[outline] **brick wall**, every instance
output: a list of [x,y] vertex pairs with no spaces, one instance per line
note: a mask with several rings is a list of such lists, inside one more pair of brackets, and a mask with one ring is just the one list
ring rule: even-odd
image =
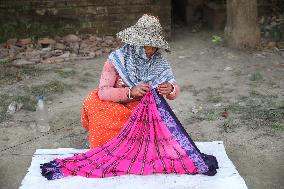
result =
[[162,24],[167,35],[170,35],[171,29],[171,0],[4,0],[0,2],[0,21],[1,27],[0,32],[0,36],[5,37],[23,37],[27,35],[35,36],[56,35],[73,32],[90,33],[95,33],[99,35],[112,35],[124,28],[133,24],[145,13],[150,13],[159,17]]

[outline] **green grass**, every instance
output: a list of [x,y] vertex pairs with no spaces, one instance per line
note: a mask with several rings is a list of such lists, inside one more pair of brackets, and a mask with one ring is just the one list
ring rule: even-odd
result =
[[270,97],[270,99],[277,98],[278,98],[278,95],[276,94],[272,94],[266,95],[259,92],[255,90],[251,90],[250,93],[250,94],[252,97],[261,98],[269,99]]
[[10,96],[5,94],[1,94],[3,95],[0,95],[0,123],[9,119],[10,117],[11,119],[11,115],[7,113],[8,106],[14,101],[18,103],[24,104],[23,105],[21,109],[31,111],[35,111],[36,107],[36,101],[35,97],[28,95],[24,95]]
[[216,110],[210,110],[206,112],[205,115],[205,119],[209,121],[215,121],[219,119],[220,117],[220,112]]
[[268,83],[269,87],[276,88],[280,88],[280,86],[277,82],[270,80],[268,82],[267,80],[267,85]]
[[244,108],[243,106],[239,105],[239,103],[232,103],[228,105],[227,105],[225,109],[226,109],[230,112],[232,112],[238,114],[242,112]]
[[237,125],[233,119],[231,118],[227,118],[229,119],[225,119],[223,123],[220,124],[221,128],[223,128],[223,130],[227,133],[233,130]]
[[255,90],[251,90],[250,92],[250,96],[254,97],[258,97],[263,98],[261,97],[266,97],[266,95],[264,95],[259,92]]
[[38,68],[34,66],[21,66],[21,67],[18,71],[21,77],[22,76],[34,76],[32,77],[38,76],[42,76],[40,75],[44,72],[46,72],[46,70],[39,68]]
[[221,96],[217,94],[209,93],[207,97],[206,96],[206,101],[210,103],[218,103],[222,101],[222,97]]
[[193,115],[190,117],[186,119],[187,124],[193,124],[199,122],[206,120],[205,119],[202,115],[198,114],[194,114],[196,115]]
[[9,59],[1,59],[0,61],[0,65],[6,65],[11,63],[11,60]]
[[[193,96],[197,96],[200,92],[200,91],[193,87],[191,90],[191,91],[193,94]],[[182,90],[187,90],[183,88],[182,88]]]
[[250,98],[247,99],[247,103],[253,105],[260,105],[264,107],[271,107],[276,106],[276,98],[277,100],[279,96],[276,94],[263,94],[255,90],[251,90],[250,93]]
[[47,96],[55,94],[61,94],[65,91],[63,90],[71,89],[71,86],[64,83],[60,81],[54,80],[55,81],[51,81],[48,83],[39,85],[35,85],[28,87],[25,88],[25,91],[29,94],[36,96],[41,96],[39,95]]
[[263,81],[264,79],[261,73],[260,72],[256,72],[252,74],[251,73],[250,80],[253,81]]
[[247,101],[249,97],[249,96],[242,95],[238,95],[237,99],[240,101]]
[[35,111],[36,109],[36,98],[32,96],[28,95],[21,95],[13,97],[13,101],[15,101],[19,103],[22,103],[23,105],[22,109],[30,111]]
[[221,118],[221,114],[220,110],[216,109],[210,109],[206,110],[204,109],[198,112],[198,113],[193,115],[189,118],[187,119],[187,123],[190,124],[197,123],[195,122],[208,121],[215,121],[220,119]]
[[282,99],[276,103],[278,107],[282,107],[283,109],[284,105],[284,99]]
[[[219,88],[206,87],[206,88],[201,89],[197,90],[195,87],[192,87],[191,91],[193,94],[193,96],[196,96],[203,93],[207,96],[205,98],[206,102],[213,103],[217,103],[222,101],[222,96],[220,96]],[[231,90],[229,91],[227,92],[229,92],[233,91]]]
[[242,71],[241,70],[238,70],[234,71],[234,73],[235,76],[240,76],[244,75]]
[[[239,115],[239,118],[242,124],[250,126],[252,128],[258,128],[265,127],[278,128],[279,123],[282,123],[284,119],[284,110],[280,107],[276,107],[275,109],[271,109],[264,104],[260,102],[259,104],[255,103],[252,103],[248,101],[246,105],[242,106],[236,103],[228,105],[227,107],[228,111],[236,114]],[[269,104],[271,103],[266,103]]]
[[87,72],[86,73],[85,71],[84,76],[89,77],[93,77],[93,75],[91,73]]
[[59,74],[60,77],[64,78],[68,78],[72,77],[76,75],[76,71],[72,69],[61,69],[63,70],[59,70],[55,71]]
[[[249,93],[249,96],[238,96],[238,102],[232,103],[225,107],[228,111],[238,115],[238,119],[239,119],[241,124],[248,126],[253,129],[268,127],[277,130],[283,130],[284,110],[284,101],[277,101],[280,97],[276,94],[263,94],[255,90],[251,90]],[[238,103],[241,102],[242,104]]]
[[13,66],[9,66],[8,62],[7,64],[0,65],[0,84],[14,83],[24,79],[24,78],[29,77],[29,78],[33,77],[37,77],[41,76],[44,72],[46,72],[48,71],[34,66],[29,65],[21,66],[16,66],[18,67]]
[[79,81],[84,83],[88,83],[95,80],[94,79],[93,77],[81,76],[79,77]]
[[245,123],[250,123],[250,125],[254,128],[259,128],[267,126],[272,128],[276,128],[275,123],[282,123],[284,119],[284,113],[283,109],[278,109],[274,110],[264,109],[263,108],[259,106],[254,106],[256,107],[249,107],[243,110],[243,112],[240,117],[244,124]]
[[185,88],[185,90],[191,90],[191,91],[193,94],[193,96],[196,96],[204,92],[207,93],[211,93],[214,89],[212,87],[208,87],[201,89],[199,89],[199,90],[194,87],[195,86],[190,85],[185,87],[184,87],[181,89]]
[[24,104],[23,105],[22,109],[24,110],[31,111],[35,111],[36,107],[36,96],[42,95],[46,97],[48,97],[54,94],[61,94],[66,90],[71,89],[71,86],[68,85],[62,82],[58,81],[55,80],[45,84],[39,85],[35,85],[28,87],[24,87],[24,94],[13,96],[9,96],[5,94],[0,95],[0,122],[2,122],[12,117],[7,112],[7,110],[8,106],[14,101],[20,103]]
[[11,117],[8,113],[7,115],[7,109],[10,103],[12,102],[9,96],[5,94],[1,94],[3,95],[0,95],[0,123],[4,121],[5,121]]
[[279,122],[276,122],[272,123],[271,127],[275,130],[282,131],[284,130],[284,123]]

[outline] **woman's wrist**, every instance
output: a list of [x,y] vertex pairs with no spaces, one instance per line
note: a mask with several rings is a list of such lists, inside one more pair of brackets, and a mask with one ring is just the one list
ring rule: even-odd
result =
[[131,91],[132,93],[132,87],[128,87],[128,99],[134,99],[132,96]]

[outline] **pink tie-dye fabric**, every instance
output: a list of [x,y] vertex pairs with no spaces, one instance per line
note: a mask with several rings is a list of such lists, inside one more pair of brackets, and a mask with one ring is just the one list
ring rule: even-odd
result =
[[[209,170],[202,158],[202,154],[200,154],[198,149],[192,154],[187,153],[179,142],[165,124],[160,115],[152,90],[144,96],[140,103],[136,108],[126,124],[119,134],[103,146],[93,149],[85,153],[76,155],[72,157],[64,159],[57,159],[41,166],[43,175],[50,180],[60,178],[71,175],[76,175],[93,178],[116,176],[128,174],[145,175],[160,173],[192,174],[203,173]],[[200,164],[195,162],[201,161]]]

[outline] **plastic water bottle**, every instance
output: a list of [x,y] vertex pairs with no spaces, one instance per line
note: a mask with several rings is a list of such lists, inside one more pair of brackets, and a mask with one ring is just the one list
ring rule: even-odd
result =
[[44,103],[44,97],[42,96],[38,96],[37,99],[36,117],[37,129],[41,132],[48,132],[50,129],[48,117],[48,112],[47,108]]

